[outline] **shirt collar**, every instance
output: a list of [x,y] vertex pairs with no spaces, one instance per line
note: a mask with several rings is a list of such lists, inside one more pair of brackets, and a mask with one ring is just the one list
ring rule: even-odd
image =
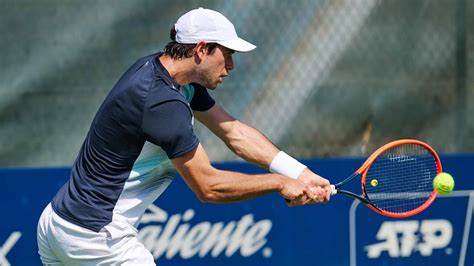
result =
[[162,77],[166,84],[167,84],[177,90],[181,89],[180,88],[180,85],[173,79],[167,70],[162,64],[159,59],[163,52],[159,52],[156,56],[154,60],[155,65],[158,70],[158,74],[161,78]]

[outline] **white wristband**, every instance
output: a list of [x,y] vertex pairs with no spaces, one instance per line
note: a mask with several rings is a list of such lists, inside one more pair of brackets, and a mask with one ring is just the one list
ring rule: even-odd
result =
[[270,172],[276,173],[282,175],[295,179],[297,179],[306,167],[306,166],[284,152],[280,151],[274,158],[271,163],[269,168]]

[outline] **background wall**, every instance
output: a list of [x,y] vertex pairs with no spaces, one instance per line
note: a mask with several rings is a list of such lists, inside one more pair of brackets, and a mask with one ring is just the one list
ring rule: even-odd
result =
[[[420,214],[402,219],[387,218],[377,214],[358,202],[342,196],[333,196],[330,203],[289,208],[278,194],[270,194],[253,200],[231,204],[202,204],[181,178],[177,177],[166,191],[149,208],[141,220],[138,235],[154,256],[158,265],[220,265],[233,266],[254,265],[277,266],[310,265],[333,266],[369,266],[391,265],[395,266],[446,265],[470,266],[474,264],[474,226],[472,216],[474,209],[474,185],[471,167],[474,163],[474,156],[441,156],[444,170],[452,173],[456,180],[456,190],[447,196],[437,198],[431,206]],[[0,204],[0,265],[40,265],[36,242],[36,224],[42,210],[69,176],[70,168],[49,168],[29,169],[0,169]],[[353,159],[326,159],[303,161],[310,167],[335,180],[342,179],[354,171],[364,160]],[[265,170],[244,163],[217,163],[217,168],[253,173],[261,173]],[[360,183],[356,182],[348,184],[348,190],[360,191]]]
[[[428,142],[442,153],[469,153],[474,151],[474,120],[470,116],[474,110],[473,60],[474,56],[474,3],[466,0],[417,0],[353,1],[303,0],[296,3],[288,0],[180,1],[155,0],[117,1],[0,0],[0,29],[2,33],[0,44],[0,167],[43,166],[69,166],[73,162],[91,121],[102,100],[124,71],[139,57],[161,50],[169,40],[169,30],[179,16],[189,10],[201,6],[221,11],[234,23],[239,34],[257,45],[257,49],[249,54],[235,54],[235,71],[213,95],[220,104],[236,117],[260,129],[283,149],[300,158],[312,158],[366,155],[382,144],[397,138],[417,138]],[[221,142],[198,124],[198,134],[213,161],[237,160]]]

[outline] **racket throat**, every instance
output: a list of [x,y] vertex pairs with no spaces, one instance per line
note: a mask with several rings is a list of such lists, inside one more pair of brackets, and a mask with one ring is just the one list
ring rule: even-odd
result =
[[365,198],[361,195],[358,195],[349,191],[337,189],[337,186],[336,188],[337,194],[340,194],[352,197],[361,201],[362,203],[367,204],[372,206],[372,204]]

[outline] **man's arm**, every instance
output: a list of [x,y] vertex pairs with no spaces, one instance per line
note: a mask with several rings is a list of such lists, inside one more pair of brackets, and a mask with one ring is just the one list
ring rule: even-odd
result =
[[235,119],[219,106],[216,104],[210,110],[203,112],[194,112],[196,118],[213,132],[217,136],[238,156],[251,163],[267,169],[269,168],[270,164],[279,151],[277,147],[270,142],[270,140],[257,130]]
[[[216,104],[210,110],[203,112],[195,112],[195,117],[204,124],[217,136],[237,155],[247,161],[268,170],[273,160],[280,151],[271,141],[260,132],[254,128],[247,125],[234,118],[223,109]],[[329,200],[330,190],[329,181],[317,175],[306,167],[297,178],[309,187],[307,188],[320,186],[326,190],[326,200]]]
[[236,202],[254,198],[258,196],[272,192],[278,192],[281,196],[289,201],[289,205],[301,205],[319,200],[322,201],[322,194],[315,194],[299,182],[293,179],[276,174],[269,174],[249,175],[241,173],[216,169],[211,165],[207,155],[201,145],[199,144],[196,149],[182,156],[172,159],[172,163],[189,186],[195,193],[201,201],[206,202],[222,203],[227,202]]

